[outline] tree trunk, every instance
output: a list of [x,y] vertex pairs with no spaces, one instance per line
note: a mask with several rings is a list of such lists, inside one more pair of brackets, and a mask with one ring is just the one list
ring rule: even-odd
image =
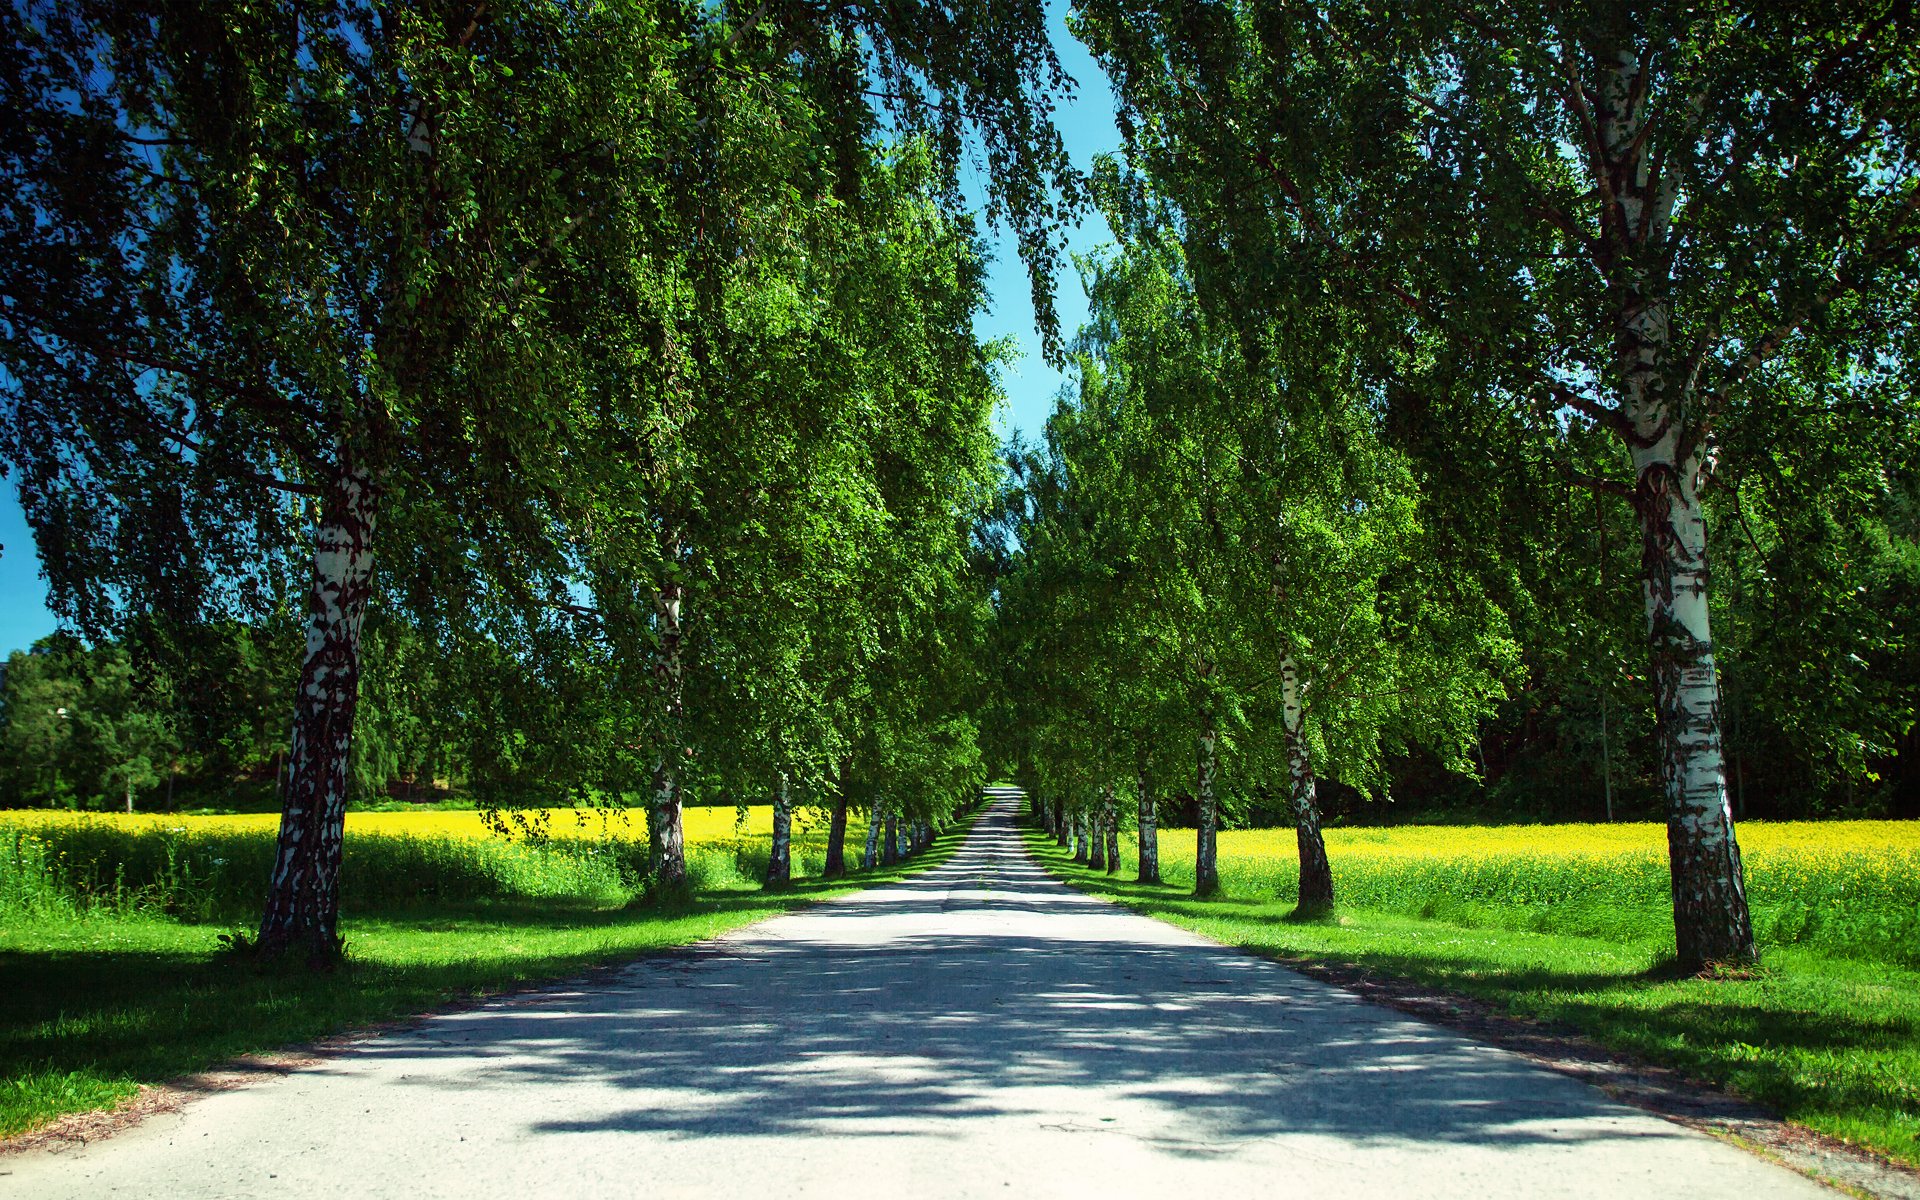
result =
[[1321,815],[1317,806],[1317,787],[1305,731],[1305,711],[1296,662],[1290,654],[1282,659],[1283,723],[1290,778],[1290,802],[1295,825],[1299,862],[1299,875],[1296,916],[1322,915],[1335,905],[1332,877],[1321,828]]
[[130,782],[124,786],[124,792],[125,812],[131,815],[134,811],[134,791]]
[[781,770],[777,775],[773,799],[773,824],[769,862],[763,886],[771,889],[784,887],[792,882],[791,849],[791,812],[788,774]]
[[258,953],[268,957],[299,946],[316,965],[338,958],[339,880],[352,734],[361,665],[361,633],[371,589],[377,493],[370,473],[349,468],[333,481],[324,494],[315,537],[306,649],[297,685],[279,834],[258,941]]
[[1090,833],[1087,863],[1093,869],[1104,872],[1107,866],[1105,829],[1104,825],[1105,813],[1097,801],[1095,807],[1088,813],[1087,824],[1090,828]]
[[845,839],[848,821],[847,772],[843,770],[833,801],[822,877],[828,879],[842,878],[846,874],[845,851]]
[[1157,821],[1154,802],[1149,789],[1146,771],[1140,770],[1137,777],[1138,793],[1138,882],[1157,885],[1161,882],[1157,842]]
[[[660,637],[654,672],[664,702],[666,738],[656,767],[648,816],[650,870],[656,886],[674,890],[687,886],[681,792],[678,774],[683,756],[684,676],[684,586],[670,578],[659,589],[656,598]],[[678,537],[669,541],[669,548],[677,558]]]
[[1679,386],[1671,387],[1670,223],[1681,172],[1655,169],[1648,122],[1646,66],[1630,43],[1615,53],[1601,53],[1596,113],[1605,169],[1595,181],[1600,190],[1619,404],[1617,429],[1628,447],[1635,473],[1634,506],[1642,534],[1642,585],[1666,806],[1677,955],[1683,968],[1697,969],[1711,962],[1752,962],[1757,956],[1726,783],[1717,682],[1709,622],[1706,529],[1699,497],[1703,430],[1692,416],[1694,380],[1674,372]]
[[1215,793],[1216,751],[1217,734],[1210,723],[1198,738],[1197,791],[1198,810],[1195,873],[1195,895],[1204,897],[1219,893],[1219,882],[1217,863],[1217,809]]
[[880,801],[876,800],[872,806],[862,862],[863,869],[869,870],[875,867],[878,861],[879,843],[883,820]]
[[890,814],[885,817],[885,824],[883,836],[882,865],[889,866],[897,864],[900,859],[898,837],[898,818],[896,814]]
[[1668,835],[1677,955],[1682,966],[1695,970],[1713,962],[1751,962],[1758,959],[1726,782],[1717,684],[1708,615],[1705,526],[1697,491],[1697,462],[1684,462],[1679,469],[1655,461],[1641,471],[1635,502],[1641,513],[1645,549],[1643,578],[1662,774],[1667,801]]
[[897,824],[890,822],[889,831],[896,839],[896,861],[903,860],[911,855],[913,849],[911,838],[912,820],[901,816]]
[[1117,873],[1120,869],[1119,848],[1119,829],[1118,812],[1114,788],[1110,783],[1106,789],[1103,810],[1103,820],[1106,842],[1106,873],[1110,875]]
[[1073,858],[1075,862],[1086,864],[1089,855],[1086,832],[1086,820],[1083,813],[1075,812],[1071,817],[1074,851]]
[[1054,836],[1057,846],[1065,849],[1070,843],[1070,827],[1065,808],[1064,800],[1056,799],[1053,805],[1053,816]]

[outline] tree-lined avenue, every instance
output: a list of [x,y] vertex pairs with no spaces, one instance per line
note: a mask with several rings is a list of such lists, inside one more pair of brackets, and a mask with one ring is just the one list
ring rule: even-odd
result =
[[213,1094],[100,1143],[6,1160],[9,1193],[35,1196],[339,1194],[346,1163],[355,1194],[403,1196],[539,1194],[755,1195],[820,1192],[849,1196],[1250,1195],[1276,1190],[1317,1196],[1826,1195],[1821,1187],[1716,1141],[1619,1104],[1583,1084],[1062,886],[1025,855],[1015,824],[1018,796],[1002,794],[948,860],[914,877],[598,976],[428,1018],[257,1086]]

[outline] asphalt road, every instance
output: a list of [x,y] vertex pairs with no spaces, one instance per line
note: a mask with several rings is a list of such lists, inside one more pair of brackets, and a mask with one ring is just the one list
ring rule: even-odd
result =
[[1548,1196],[1829,1197],[1836,1193],[1736,1149],[1615,1102],[1583,1083],[1062,887],[1028,860],[1002,800],[949,862],[906,882],[756,925],[689,951],[465,1011],[434,1016],[267,1083],[209,1095],[99,1143],[0,1159],[0,1196],[204,1196],[832,1196],[939,1197]]

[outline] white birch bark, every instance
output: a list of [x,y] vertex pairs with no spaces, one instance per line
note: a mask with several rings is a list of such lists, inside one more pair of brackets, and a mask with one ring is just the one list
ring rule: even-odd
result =
[[1198,816],[1196,838],[1195,895],[1209,896],[1219,892],[1217,860],[1217,808],[1215,788],[1217,733],[1209,723],[1198,738],[1197,788]]
[[1142,769],[1137,775],[1138,869],[1137,878],[1140,883],[1157,884],[1161,882],[1158,854],[1156,812],[1146,772]]
[[1281,662],[1283,732],[1289,766],[1290,806],[1296,830],[1299,867],[1297,911],[1305,916],[1325,912],[1334,906],[1333,886],[1317,802],[1317,785],[1306,734],[1306,712],[1297,661],[1288,653]]
[[769,862],[764,883],[767,888],[778,888],[790,883],[792,878],[791,851],[791,804],[788,773],[781,771],[777,773],[773,799],[773,824]]
[[[679,768],[683,747],[684,685],[684,588],[670,579],[657,592],[655,602],[660,641],[655,662],[655,679],[661,695],[666,736],[663,740],[663,752],[657,763],[648,814],[650,863],[654,885],[671,890],[687,886]],[[677,536],[668,540],[669,551],[677,557],[679,545]]]
[[1599,129],[1610,177],[1601,181],[1613,201],[1611,297],[1617,315],[1615,353],[1619,408],[1635,474],[1634,502],[1642,533],[1642,582],[1667,812],[1676,944],[1680,963],[1695,968],[1714,961],[1750,961],[1757,957],[1727,787],[1708,601],[1707,531],[1698,491],[1701,480],[1699,430],[1689,411],[1692,381],[1670,387],[1671,321],[1667,263],[1677,171],[1655,180],[1646,127],[1649,92],[1638,53],[1628,48],[1602,61]]
[[370,472],[348,467],[333,480],[323,496],[315,536],[305,651],[297,688],[278,839],[259,939],[259,952],[269,955],[300,945],[316,963],[338,956],[338,886],[347,795],[350,748],[361,667],[361,634],[373,576],[377,490]]
[[878,864],[879,840],[882,832],[883,818],[881,802],[877,800],[872,805],[862,863],[863,869],[872,869]]

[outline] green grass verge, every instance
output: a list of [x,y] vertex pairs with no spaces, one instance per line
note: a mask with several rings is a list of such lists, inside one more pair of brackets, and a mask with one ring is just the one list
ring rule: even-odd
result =
[[470,999],[713,937],[759,919],[912,874],[949,858],[971,818],[943,835],[929,851],[897,867],[856,873],[840,881],[802,881],[778,893],[742,886],[704,890],[674,911],[599,906],[586,901],[499,901],[362,911],[344,918],[347,963],[333,974],[314,974],[297,967],[265,971],[222,954],[217,940],[231,925],[184,922],[155,914],[106,912],[9,919],[0,930],[0,1137],[31,1131],[67,1114],[113,1107],[148,1085],[213,1067],[240,1055],[270,1051]]
[[1746,978],[1675,978],[1663,968],[1671,948],[1670,915],[1646,914],[1644,938],[1576,936],[1528,929],[1458,926],[1441,921],[1344,907],[1330,920],[1289,921],[1293,898],[1259,894],[1196,900],[1182,888],[1145,886],[1085,868],[1043,833],[1028,829],[1027,845],[1044,867],[1083,890],[1230,945],[1283,961],[1313,960],[1349,966],[1494,1003],[1512,1014],[1552,1022],[1647,1062],[1672,1066],[1771,1108],[1796,1123],[1920,1167],[1920,971],[1795,948],[1763,946],[1763,966]]

